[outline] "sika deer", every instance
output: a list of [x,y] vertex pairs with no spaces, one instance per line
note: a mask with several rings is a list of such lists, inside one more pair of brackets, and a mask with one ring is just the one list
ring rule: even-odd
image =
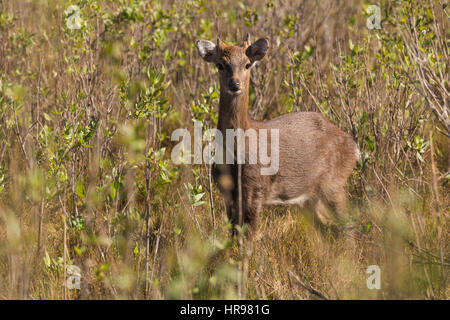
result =
[[[319,225],[343,219],[346,209],[346,184],[359,156],[359,150],[352,137],[338,128],[319,113],[313,112],[302,112],[287,114],[269,121],[262,122],[251,119],[247,112],[249,89],[250,71],[255,64],[266,56],[269,46],[268,39],[260,39],[250,45],[248,34],[242,46],[227,45],[219,39],[216,44],[206,40],[198,40],[196,44],[199,54],[206,62],[213,63],[218,68],[220,87],[218,129],[223,133],[228,129],[267,129],[270,137],[274,129],[279,129],[279,171],[273,175],[260,175],[261,164],[242,164],[241,178],[243,223],[249,224],[251,231],[256,228],[260,211],[264,205],[292,205],[307,206],[313,210],[319,220]],[[225,200],[227,215],[234,227],[239,222],[238,185],[238,164],[214,164],[213,175]],[[249,150],[245,149],[246,161]]]

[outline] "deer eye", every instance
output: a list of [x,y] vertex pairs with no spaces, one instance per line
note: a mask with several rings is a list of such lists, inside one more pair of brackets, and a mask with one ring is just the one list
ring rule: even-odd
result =
[[216,65],[219,70],[223,70],[224,68],[222,64],[220,63],[216,64]]
[[245,68],[248,69],[253,65],[251,63],[247,63],[249,64],[246,64]]

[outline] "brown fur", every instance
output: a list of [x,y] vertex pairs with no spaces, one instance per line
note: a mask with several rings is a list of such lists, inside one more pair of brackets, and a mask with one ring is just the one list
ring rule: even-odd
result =
[[[351,137],[318,113],[312,112],[303,112],[287,114],[266,122],[261,122],[251,119],[247,112],[250,71],[246,69],[245,65],[252,62],[252,55],[249,56],[248,43],[243,46],[228,46],[219,40],[213,57],[209,57],[209,62],[226,64],[226,71],[221,70],[219,78],[221,90],[220,95],[218,128],[224,134],[226,129],[268,129],[269,135],[271,129],[279,129],[279,171],[274,175],[264,176],[260,174],[261,164],[248,164],[248,157],[242,167],[242,194],[243,222],[249,224],[251,230],[256,228],[260,211],[264,205],[277,204],[289,204],[297,199],[301,205],[310,207],[315,211],[320,223],[328,223],[333,216],[338,221],[343,218],[346,208],[346,183],[354,167],[359,152],[356,144]],[[237,164],[229,165],[224,164],[213,166],[213,175],[225,199],[228,217],[233,225],[238,224],[238,181]],[[240,95],[230,94],[227,85],[230,79],[240,82],[242,91]],[[330,217],[329,212],[335,213]]]

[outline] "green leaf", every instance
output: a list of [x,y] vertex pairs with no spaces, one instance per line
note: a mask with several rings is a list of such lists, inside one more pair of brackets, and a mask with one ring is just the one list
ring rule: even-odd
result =
[[116,193],[117,191],[115,187],[114,188],[114,184],[111,184],[110,189],[110,195],[113,200],[116,198]]
[[77,182],[76,185],[76,192],[77,196],[81,198],[82,199],[86,198],[85,197],[85,188],[82,182]]
[[46,250],[45,255],[43,259],[44,263],[47,268],[50,268],[51,264],[51,260],[49,255],[47,251]]

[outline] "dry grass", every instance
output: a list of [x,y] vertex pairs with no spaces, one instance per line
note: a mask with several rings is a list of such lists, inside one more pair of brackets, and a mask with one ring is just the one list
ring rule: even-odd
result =
[[[368,1],[232,1],[226,4],[219,1],[112,1],[0,0],[0,205],[0,299],[156,299],[167,298],[204,299],[245,297],[251,299],[449,299],[448,271],[450,263],[449,202],[449,161],[448,8],[435,1],[381,1],[382,29],[369,31],[366,27]],[[178,127],[192,128],[192,119],[203,120],[205,127],[215,127],[217,102],[216,72],[200,60],[194,46],[195,39],[220,37],[231,43],[240,43],[246,31],[257,37],[268,37],[272,45],[269,56],[253,72],[249,111],[256,119],[270,119],[286,112],[316,110],[356,137],[363,156],[349,182],[351,234],[336,238],[314,230],[306,213],[293,208],[265,208],[252,249],[242,258],[236,244],[228,240],[229,232],[220,195],[214,187],[210,198],[207,165],[177,166],[170,162],[171,132]],[[68,30],[64,11],[71,3],[80,6],[83,21],[81,30]],[[365,269],[371,264],[381,267],[381,290],[367,290]],[[71,290],[65,286],[69,264],[81,267],[81,290]]]

